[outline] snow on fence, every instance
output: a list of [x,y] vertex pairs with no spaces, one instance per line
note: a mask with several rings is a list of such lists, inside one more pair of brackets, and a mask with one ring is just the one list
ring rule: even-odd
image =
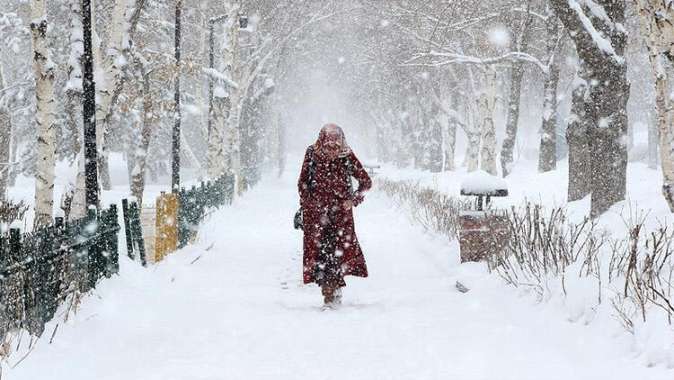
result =
[[86,217],[70,222],[64,222],[63,218],[56,218],[53,225],[30,232],[21,233],[20,229],[12,228],[7,232],[0,234],[0,339],[4,339],[6,333],[22,328],[37,336],[41,335],[47,322],[52,319],[58,307],[69,294],[89,291],[95,287],[99,279],[117,273],[119,268],[117,235],[120,228],[117,219],[117,209],[114,204],[101,211],[90,210]]
[[[41,336],[47,323],[53,318],[57,310],[71,295],[76,297],[95,288],[100,279],[110,277],[119,271],[118,234],[120,230],[117,208],[113,203],[109,208],[98,211],[91,209],[86,217],[78,220],[65,222],[63,218],[55,218],[55,224],[30,232],[23,232],[17,227],[0,232],[0,342],[4,341],[8,333],[24,329],[34,336]],[[199,224],[210,210],[232,202],[234,187],[233,176],[223,176],[212,182],[203,183],[189,190],[182,189],[176,196],[179,201],[175,212],[178,234],[178,247],[184,247],[195,236]],[[140,210],[136,201],[124,199],[122,203],[127,255],[134,261],[137,253],[145,266],[146,258]]]

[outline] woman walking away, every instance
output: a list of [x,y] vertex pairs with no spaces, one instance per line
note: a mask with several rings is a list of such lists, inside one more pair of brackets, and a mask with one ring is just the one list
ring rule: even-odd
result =
[[[325,308],[333,308],[341,303],[341,288],[345,286],[344,277],[348,275],[367,277],[368,273],[364,257],[356,236],[352,208],[364,201],[364,192],[370,189],[372,184],[370,178],[358,159],[348,146],[342,129],[334,124],[327,124],[321,129],[317,142],[307,148],[298,184],[304,234],[303,245],[303,279],[305,284],[315,282],[321,287]],[[353,191],[351,177],[357,178],[358,183],[357,191]]]

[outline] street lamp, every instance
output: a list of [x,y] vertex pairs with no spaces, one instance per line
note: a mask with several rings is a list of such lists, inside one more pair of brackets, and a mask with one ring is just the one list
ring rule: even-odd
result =
[[246,29],[248,25],[248,16],[244,14],[240,13],[239,16],[239,25],[241,29]]
[[175,10],[175,22],[174,51],[176,66],[175,88],[174,99],[175,104],[174,117],[174,127],[172,133],[172,191],[176,193],[179,191],[180,181],[180,148],[181,126],[180,93],[181,49],[181,22],[182,0],[177,0]]
[[85,180],[85,188],[86,204],[88,208],[93,207],[98,207],[98,179],[95,111],[96,107],[92,41],[91,6],[91,0],[84,0],[81,2],[83,33],[83,105],[83,128],[84,150]]

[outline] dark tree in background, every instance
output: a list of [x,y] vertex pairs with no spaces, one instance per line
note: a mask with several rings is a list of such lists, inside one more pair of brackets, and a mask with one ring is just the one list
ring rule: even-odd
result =
[[[624,28],[626,2],[618,0],[595,0],[603,8],[607,17],[601,17],[584,3],[577,9],[573,9],[568,0],[551,0],[554,11],[567,30],[575,45],[580,61],[580,76],[587,84],[584,99],[586,103],[584,108],[587,125],[587,132],[569,141],[570,144],[588,142],[590,149],[590,169],[582,172],[569,172],[569,178],[584,176],[591,185],[591,216],[595,217],[606,211],[614,204],[625,199],[626,187],[627,149],[625,142],[627,130],[627,103],[630,88],[627,76],[627,68],[624,53],[627,42],[627,34]],[[570,146],[570,150],[580,150]]]
[[587,85],[585,81],[577,77],[572,93],[572,105],[570,119],[566,131],[566,139],[569,146],[568,159],[569,171],[568,196],[568,201],[574,201],[579,200],[591,193],[591,165],[590,142],[588,135],[588,118],[586,114],[586,110],[585,93],[587,89]]

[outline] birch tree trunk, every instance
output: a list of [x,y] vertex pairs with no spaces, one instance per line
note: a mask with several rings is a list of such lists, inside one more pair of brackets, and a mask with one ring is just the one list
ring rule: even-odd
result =
[[497,175],[496,154],[496,139],[493,115],[495,106],[496,88],[496,70],[489,70],[485,77],[485,82],[484,89],[481,93],[478,103],[479,114],[481,118],[481,136],[482,144],[480,152],[480,168],[484,171],[492,175]]
[[672,131],[672,114],[671,105],[669,101],[669,87],[666,74],[660,71],[656,76],[656,98],[657,122],[659,134],[659,148],[661,156],[661,163],[663,178],[663,185],[662,192],[670,208],[670,211],[674,212],[674,131]]
[[35,228],[51,224],[52,220],[53,206],[54,173],[55,159],[55,135],[54,120],[55,104],[54,93],[55,65],[51,60],[46,35],[48,27],[46,16],[46,0],[31,0],[31,29],[33,49],[33,67],[36,85],[37,109],[36,119],[37,131],[37,150],[35,204]]
[[[674,26],[670,25],[674,14],[673,4],[669,2],[649,0],[638,0],[639,11],[642,31],[646,39],[649,53],[649,59],[655,78],[656,107],[657,123],[657,134],[659,138],[659,147],[663,177],[663,195],[669,206],[671,211],[674,212],[674,133],[672,129],[673,116],[672,107],[669,95],[669,80],[667,71],[665,67],[664,59],[673,60],[672,51],[674,43]],[[652,133],[649,128],[649,145]]]
[[84,52],[83,31],[81,8],[81,0],[69,0],[70,14],[70,54],[68,60],[68,79],[65,90],[66,100],[65,98],[66,127],[70,130],[69,135],[73,137],[74,141],[70,142],[72,151],[76,153],[80,152],[82,139],[81,116],[82,96],[83,92],[82,81],[82,68],[81,63]]
[[[510,174],[513,162],[513,152],[515,144],[517,140],[517,134],[520,108],[521,90],[522,80],[524,72],[524,62],[517,60],[512,63],[510,71],[510,92],[508,100],[508,111],[506,121],[506,133],[502,145],[500,158],[503,178]],[[528,44],[529,29],[531,24],[532,19],[531,15],[527,13],[522,23],[520,34],[517,43],[517,51],[522,52],[526,52]]]
[[11,167],[9,169],[9,186],[16,186],[16,180],[18,175],[18,171],[16,166],[18,153],[18,147],[19,147],[18,143],[19,139],[18,139],[14,130],[14,126],[10,124],[11,129],[10,132],[11,143],[10,158]]
[[66,87],[66,105],[67,123],[78,131],[72,135],[78,137],[76,144],[78,151],[76,159],[78,169],[74,186],[73,196],[68,217],[70,221],[86,216],[86,197],[84,165],[84,156],[83,129],[81,126],[82,115],[81,108],[83,100],[83,82],[82,62],[84,50],[81,0],[71,0],[69,5],[71,14],[70,21],[70,54],[68,62],[68,81]]
[[[464,164],[469,172],[477,170],[479,166],[480,141],[481,135],[480,130],[479,111],[476,106],[477,102],[472,100],[465,102],[465,114],[469,115],[463,128],[467,138],[467,146],[464,160]],[[469,67],[467,70],[469,78],[470,92],[468,97],[479,96],[476,89],[475,78],[473,74],[473,70]]]
[[122,68],[126,61],[123,56],[123,52],[128,30],[127,15],[129,0],[115,0],[111,21],[109,28],[108,43],[103,62],[104,83],[97,82],[96,86],[97,98],[96,116],[98,159],[98,166],[102,189],[109,190],[111,187],[108,158],[109,154],[107,143],[109,135],[109,117],[114,100],[115,88],[122,84]]
[[142,206],[145,184],[145,180],[148,152],[157,119],[158,119],[154,112],[154,106],[153,95],[151,91],[150,80],[150,74],[141,68],[141,72],[143,76],[143,86],[142,90],[143,96],[143,114],[140,140],[136,148],[134,155],[134,168],[132,172],[131,189],[132,196],[136,198],[139,205]]
[[469,124],[465,126],[464,131],[466,133],[468,142],[466,150],[466,153],[464,165],[467,167],[467,171],[470,172],[477,170],[479,166],[479,162],[480,142],[481,135],[479,127],[476,120],[472,120]]
[[450,114],[447,119],[447,126],[443,137],[444,157],[444,171],[451,171],[455,170],[455,160],[456,138],[457,126],[459,125],[458,116],[458,98],[456,94],[451,94],[449,100],[450,110]]
[[238,88],[232,88],[229,92],[230,96],[229,101],[231,105],[231,110],[229,114],[228,126],[230,139],[228,155],[230,158],[231,168],[235,178],[235,192],[238,196],[244,191],[246,187],[241,171],[241,141],[240,118],[242,111],[243,96],[242,91],[247,87],[242,84],[243,74],[241,64],[239,36],[240,32],[240,27],[238,17],[238,7],[234,6],[229,11],[229,16],[227,24],[228,28],[225,59],[228,75],[234,82],[238,84]]
[[9,180],[9,175],[11,167],[10,162],[11,136],[11,116],[9,112],[6,108],[0,106],[0,201],[6,200],[6,196]]
[[[9,181],[11,166],[10,161],[11,139],[11,133],[12,129],[11,120],[11,113],[7,106],[0,104],[0,202],[5,201]],[[5,87],[3,71],[1,64],[0,67],[0,89]]]
[[226,95],[224,89],[219,88],[215,90],[213,101],[213,120],[211,136],[208,142],[208,173],[209,177],[214,179],[219,177],[224,173],[229,170],[229,166],[225,152],[225,138],[226,124],[229,112],[229,99]]
[[651,169],[657,169],[659,162],[658,158],[659,152],[659,137],[657,121],[649,116],[648,129],[648,167]]
[[556,169],[556,165],[557,157],[556,153],[557,135],[556,129],[557,123],[557,89],[560,73],[559,61],[556,55],[556,50],[558,49],[559,33],[558,20],[550,8],[548,8],[546,24],[547,37],[546,48],[548,59],[548,72],[546,76],[544,87],[543,112],[541,131],[541,139],[539,149],[539,159],[538,168],[539,172],[546,172]]

